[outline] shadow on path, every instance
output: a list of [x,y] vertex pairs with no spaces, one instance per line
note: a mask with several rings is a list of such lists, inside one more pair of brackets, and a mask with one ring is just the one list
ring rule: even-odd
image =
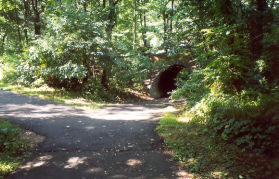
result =
[[178,178],[180,174],[178,167],[171,159],[170,155],[162,149],[161,141],[154,131],[157,120],[161,117],[162,109],[167,105],[160,103],[138,104],[122,104],[110,105],[101,109],[86,111],[65,106],[48,101],[0,90],[0,117],[6,119],[27,129],[35,132],[46,137],[45,141],[41,143],[31,159],[18,169],[10,178],[70,178]]

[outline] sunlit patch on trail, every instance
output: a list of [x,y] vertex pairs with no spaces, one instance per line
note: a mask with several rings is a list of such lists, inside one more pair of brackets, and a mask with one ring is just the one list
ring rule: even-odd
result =
[[39,157],[38,158],[30,162],[28,162],[24,165],[18,168],[23,169],[30,170],[30,169],[42,166],[47,164],[49,160],[50,160],[54,157],[50,155],[47,155]]
[[88,173],[92,173],[103,172],[103,169],[99,167],[95,167],[95,168],[88,169],[87,171]]
[[86,159],[88,158],[86,157],[81,157],[83,158],[77,157],[72,157],[68,159],[66,167],[65,165],[64,168],[74,168],[81,164],[84,164]]
[[132,166],[136,166],[142,164],[142,161],[141,161],[137,159],[130,159],[126,161],[126,165],[134,167]]

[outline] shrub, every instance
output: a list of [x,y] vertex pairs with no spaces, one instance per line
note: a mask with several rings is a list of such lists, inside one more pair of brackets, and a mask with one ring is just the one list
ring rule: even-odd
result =
[[57,67],[52,67],[45,69],[42,73],[42,77],[44,80],[49,86],[61,88],[63,87],[67,89],[74,90],[81,89],[81,85],[87,74],[86,68],[82,65],[75,64],[71,62],[68,62],[67,64]]
[[28,62],[22,62],[17,68],[17,72],[16,74],[17,78],[16,82],[24,86],[31,86],[34,81],[36,81],[36,79],[39,79],[40,75],[38,72],[39,68],[39,66],[37,66],[33,65]]
[[18,137],[22,129],[14,127],[12,125],[7,122],[0,119],[0,152],[8,152],[16,156],[21,154],[26,151],[27,147],[25,141],[24,141]]
[[[212,137],[220,136],[225,141],[234,143],[244,150],[248,150],[258,154],[263,153],[268,153],[277,147],[279,147],[277,140],[279,136],[279,92],[278,87],[273,87],[273,89],[265,83],[261,83],[260,85],[250,85],[252,88],[245,88],[239,91],[237,90],[228,90],[229,86],[233,89],[233,85],[229,85],[225,82],[229,79],[234,78],[232,74],[217,71],[219,75],[213,75],[217,72],[208,68],[206,69],[197,69],[190,73],[182,73],[178,80],[178,88],[172,94],[172,98],[187,98],[186,104],[188,108],[187,107],[185,115],[193,120],[196,120],[206,125],[211,132],[212,130]],[[217,76],[216,78],[212,78],[212,76]]]
[[192,107],[195,103],[201,100],[205,95],[209,93],[209,89],[206,86],[205,75],[204,71],[200,70],[194,70],[191,74],[189,71],[185,71],[183,70],[179,75],[177,80],[177,84],[178,88],[172,92],[172,98],[175,99],[183,98],[187,98],[187,105],[188,107]]
[[112,101],[114,100],[116,96],[110,91],[109,91],[103,87],[100,80],[91,78],[83,85],[83,94],[86,99],[92,99],[92,100],[101,102],[106,101]]
[[278,146],[277,140],[279,136],[278,134],[279,128],[279,93],[275,92],[271,94],[263,94],[255,92],[243,91],[242,94],[233,96],[220,93],[216,94],[212,93],[206,98],[202,100],[189,110],[189,113],[192,113],[193,119],[198,120],[206,124],[208,128],[212,131],[212,137],[221,136],[222,139],[229,142],[233,142],[244,150],[251,151],[257,154],[264,153],[268,153]]

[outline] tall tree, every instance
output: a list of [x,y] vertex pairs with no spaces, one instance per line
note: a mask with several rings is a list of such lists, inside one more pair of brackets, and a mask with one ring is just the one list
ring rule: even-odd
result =
[[32,6],[34,15],[33,19],[34,17],[34,31],[35,35],[40,35],[41,33],[40,17],[40,15],[42,11],[42,9],[38,9],[41,7],[39,7],[41,2],[40,1],[42,0],[31,0],[32,4]]
[[106,28],[107,37],[109,41],[110,43],[112,39],[112,33],[113,29],[116,24],[117,19],[116,8],[117,4],[121,1],[119,0],[109,0],[108,11],[108,16],[107,18],[108,22]]
[[[108,7],[108,13],[107,20],[108,22],[105,29],[109,46],[113,45],[112,44],[112,35],[113,29],[116,24],[117,20],[116,7],[120,0],[109,0]],[[111,50],[107,49],[105,51],[105,55],[106,65],[103,69],[102,80],[102,84],[107,90],[108,88],[108,76],[111,69],[111,65],[112,57],[109,55],[110,51]],[[105,0],[103,2],[103,8],[106,4]]]
[[28,33],[28,17],[30,13],[29,4],[29,0],[23,0],[24,6],[24,33],[26,44],[30,43],[29,42]]
[[137,33],[137,0],[134,0],[134,7],[133,14],[134,18],[133,21],[134,19],[134,23],[133,38],[133,49],[137,48],[136,47]]
[[266,0],[252,0],[250,4],[251,7],[256,7],[256,8],[252,10],[252,14],[249,19],[248,25],[249,25],[250,36],[249,43],[251,54],[251,58],[254,60],[258,59],[261,56],[263,48],[262,42],[264,35],[264,27],[267,23],[267,21],[266,17],[268,5]]
[[140,15],[140,19],[141,31],[141,35],[142,39],[145,49],[148,49],[147,34],[146,35],[147,31],[147,23],[146,14],[146,10],[144,6],[145,6],[145,0],[142,0],[142,3],[141,4],[142,8],[139,15]]

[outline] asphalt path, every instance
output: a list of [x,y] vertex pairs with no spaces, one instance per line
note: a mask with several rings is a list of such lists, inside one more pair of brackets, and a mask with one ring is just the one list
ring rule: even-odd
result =
[[33,179],[57,179],[116,178],[148,178],[152,179],[157,178],[187,178],[182,176],[178,166],[172,159],[168,152],[165,151],[162,146],[162,139],[159,138],[154,130],[163,110],[168,104],[165,102],[158,102],[139,104],[121,104],[109,105],[101,109],[87,111],[66,106],[48,101],[6,91],[0,90],[0,117],[8,120],[23,127],[45,137],[44,141],[40,143],[30,160],[26,162],[13,174],[8,178]]

